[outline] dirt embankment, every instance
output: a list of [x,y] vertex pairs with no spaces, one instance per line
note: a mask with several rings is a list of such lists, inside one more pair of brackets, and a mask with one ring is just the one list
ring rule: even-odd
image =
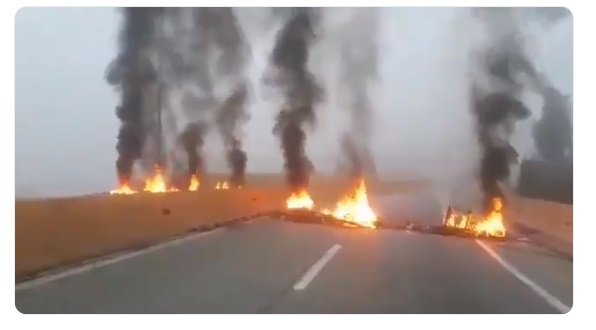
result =
[[[21,281],[42,271],[56,267],[78,263],[87,259],[117,252],[151,245],[192,231],[211,227],[224,222],[282,208],[289,193],[282,177],[271,175],[252,175],[248,180],[248,185],[242,189],[216,190],[211,187],[219,178],[215,177],[199,191],[158,194],[144,194],[111,196],[107,194],[69,198],[15,201],[16,250],[15,275],[17,281]],[[533,230],[532,236],[552,244],[559,245],[568,250],[572,250],[572,207],[559,204],[518,197],[512,201],[511,220]],[[317,176],[311,181],[310,192],[318,208],[332,206],[346,191],[348,184],[345,180]],[[388,182],[372,180],[367,183],[371,194],[390,194],[420,189],[421,183]]]
[[[15,274],[18,281],[45,270],[124,250],[147,246],[185,233],[210,227],[231,220],[283,208],[289,193],[281,175],[250,175],[247,186],[241,189],[217,190],[212,188],[218,180],[224,180],[225,176],[213,175],[199,191],[158,194],[143,193],[132,195],[100,195],[79,197],[15,201],[16,251]],[[322,206],[333,205],[346,189],[347,183],[340,179],[317,176],[311,181],[310,192],[317,204]],[[370,191],[382,193],[405,189],[406,184],[393,184],[371,181]]]
[[513,226],[517,230],[535,242],[573,257],[573,206],[559,203],[516,196],[510,199],[510,210],[507,214],[507,219]]
[[518,197],[513,198],[511,202],[511,219],[517,229],[525,233],[530,239],[571,256],[573,255],[573,162],[571,158],[563,161],[553,162],[537,160],[525,160],[521,165],[520,179],[517,189]]
[[146,194],[110,196],[101,196],[16,202],[15,208],[16,222],[16,260],[15,265],[16,276],[20,277],[53,267],[67,264],[121,250],[148,245],[205,226],[212,226],[217,223],[274,209],[281,200],[269,192],[246,189],[242,190],[203,191],[192,193],[184,192],[172,194]]

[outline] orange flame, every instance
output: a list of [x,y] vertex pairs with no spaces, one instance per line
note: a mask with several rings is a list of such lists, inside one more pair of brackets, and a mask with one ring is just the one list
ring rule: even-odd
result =
[[168,188],[162,173],[162,169],[160,167],[156,167],[155,174],[151,177],[145,180],[145,186],[143,190],[147,192],[156,193],[172,192],[179,191],[175,188]]
[[197,191],[200,186],[200,183],[198,178],[197,175],[193,175],[191,178],[191,180],[189,186],[189,191]]
[[131,194],[135,194],[136,192],[136,191],[129,187],[128,183],[123,183],[125,184],[121,184],[117,189],[110,191],[111,196],[112,195],[115,194],[127,194],[125,195]]
[[452,210],[449,211],[452,213],[447,214],[444,223],[445,226],[452,227],[460,229],[466,229],[470,223],[471,219],[471,214],[458,214],[456,213]]
[[376,228],[376,223],[378,219],[375,213],[369,204],[365,182],[361,179],[358,185],[352,193],[340,201],[336,206],[335,210],[331,211],[326,209],[321,212],[325,214],[331,215],[335,218],[359,225],[365,227],[372,228]]
[[286,205],[288,209],[312,209],[314,206],[314,202],[307,192],[304,190],[292,194],[286,201]]
[[506,230],[503,223],[503,219],[502,210],[503,206],[501,198],[494,198],[493,201],[492,209],[488,216],[477,224],[474,229],[477,235],[491,236],[498,237],[505,237],[506,233]]
[[474,219],[471,214],[456,214],[454,211],[450,210],[446,216],[444,223],[445,226],[466,230],[468,232],[476,236],[506,237],[506,230],[503,223],[502,207],[503,207],[501,198],[495,198],[493,201],[492,209],[488,216],[477,219]]
[[220,182],[218,181],[215,187],[216,190],[224,190],[229,189],[229,185],[227,181]]

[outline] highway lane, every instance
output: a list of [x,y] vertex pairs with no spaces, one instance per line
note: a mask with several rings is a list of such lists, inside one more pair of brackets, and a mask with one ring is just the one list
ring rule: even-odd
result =
[[[286,223],[273,220],[260,220],[190,239],[185,242],[82,273],[16,291],[16,306],[22,313],[560,313],[560,307],[535,291],[538,286],[565,306],[572,306],[572,263],[523,243],[491,244],[486,246],[518,272],[517,276],[501,264],[474,240],[389,231],[351,230],[324,227],[320,225]],[[376,199],[374,203],[387,219],[403,214],[398,197]],[[440,212],[440,207],[430,210],[428,196],[410,198],[407,204],[422,218],[434,220],[432,213]],[[519,280],[519,273],[531,281],[530,285]]]
[[341,253],[336,256],[305,291],[286,296],[272,308],[271,313],[559,313],[552,306],[490,257],[472,240],[416,234],[385,232],[373,232],[374,240],[358,233],[345,234],[338,242],[343,246]]
[[305,270],[333,241],[333,236],[326,235],[326,230],[311,230],[302,226],[263,221],[259,223],[241,225],[192,239],[180,244],[86,272],[22,290],[16,291],[16,305],[20,312],[31,313],[230,313],[255,312],[271,299],[284,293]]
[[[556,297],[568,307],[572,306],[573,298],[573,262],[557,254],[534,245],[528,242],[518,242],[496,243],[485,243],[501,258],[530,279],[537,285],[545,289],[551,294]],[[444,192],[429,189],[401,195],[382,196],[377,198],[373,198],[372,202],[382,215],[387,216],[385,220],[403,221],[404,217],[408,220],[438,225],[449,200]],[[452,200],[459,207],[465,207],[471,203],[476,205],[479,201],[469,194],[458,194]],[[461,240],[457,238],[444,238],[448,240]]]

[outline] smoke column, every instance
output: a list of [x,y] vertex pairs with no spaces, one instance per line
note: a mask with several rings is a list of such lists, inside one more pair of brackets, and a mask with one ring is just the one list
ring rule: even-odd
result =
[[349,116],[350,124],[349,128],[342,137],[342,149],[348,163],[349,172],[352,179],[359,179],[368,171],[375,172],[374,162],[370,150],[371,127],[373,111],[369,94],[370,83],[378,78],[378,54],[377,35],[379,16],[376,8],[357,9],[349,25],[345,27],[346,35],[340,37],[340,48],[339,52],[341,59],[340,84],[344,106]]
[[[244,109],[247,95],[247,87],[243,78],[247,45],[232,8],[191,8],[192,33],[190,42],[179,60],[177,74],[188,85],[193,86],[194,92],[186,94],[183,106],[191,122],[180,136],[188,156],[190,175],[202,176],[202,151],[206,135],[213,118],[226,149],[226,158],[231,170],[231,184],[240,185],[244,184],[247,157],[238,134],[239,127],[249,118]],[[196,166],[197,158],[200,164]],[[195,169],[200,172],[194,174]]]
[[[509,176],[511,164],[518,156],[516,151],[510,143],[510,138],[516,122],[528,118],[531,113],[519,99],[521,91],[526,87],[519,79],[520,74],[524,74],[534,86],[540,85],[538,76],[531,62],[526,56],[515,30],[511,33],[502,35],[493,44],[494,48],[489,51],[483,59],[483,70],[489,81],[489,91],[483,93],[474,83],[472,93],[472,105],[473,113],[476,119],[478,140],[482,150],[479,175],[481,186],[484,196],[484,205],[485,211],[490,210],[493,198],[505,198],[501,185]],[[490,19],[495,18],[490,11],[495,9],[488,9],[479,13],[484,14],[485,22],[489,28],[495,28]],[[495,15],[503,14],[507,15],[507,11],[496,11]],[[500,16],[502,25],[506,16]]]
[[244,77],[248,46],[232,8],[210,8],[210,18],[217,18],[214,23],[217,27],[212,29],[214,46],[218,47],[222,52],[216,64],[218,80],[232,86],[230,94],[219,107],[216,117],[216,124],[226,149],[226,158],[231,171],[230,182],[233,186],[242,186],[245,182],[245,175],[247,160],[247,156],[242,147],[242,143],[239,134],[239,129],[249,118],[245,108],[247,93],[247,87]]
[[204,164],[201,151],[204,144],[204,136],[207,128],[205,124],[199,123],[189,123],[181,135],[181,139],[188,158],[188,171],[189,175],[199,175],[203,173],[204,168]]
[[477,130],[478,138],[482,151],[479,176],[482,190],[484,194],[484,204],[485,210],[489,209],[494,197],[504,198],[500,184],[510,176],[510,165],[517,155],[516,151],[509,142],[511,131],[511,124],[515,121],[524,119],[529,116],[529,110],[513,96],[505,93],[492,93],[484,97],[480,97],[473,91],[474,102],[473,107],[477,122]]
[[314,104],[322,92],[311,74],[307,69],[307,65],[309,54],[309,48],[315,36],[314,29],[314,20],[315,10],[308,8],[292,8],[292,14],[278,34],[272,55],[272,63],[278,70],[281,77],[281,83],[285,100],[282,110],[278,114],[273,132],[280,138],[282,151],[284,156],[287,181],[292,191],[296,192],[308,187],[311,167],[305,151],[306,134],[303,126],[307,123],[315,124],[316,120]]
[[109,66],[106,79],[110,85],[115,86],[120,92],[120,103],[117,108],[116,113],[121,122],[116,149],[118,153],[116,167],[120,184],[127,184],[130,180],[134,163],[141,157],[147,132],[143,124],[143,89],[155,80],[155,73],[146,54],[152,43],[156,28],[157,17],[162,13],[162,8],[123,8],[123,15],[124,22],[119,35],[119,53]]
[[[200,179],[202,178],[205,170],[203,151],[206,136],[209,131],[210,126],[207,120],[201,118],[193,120],[186,124],[185,128],[180,135],[180,139],[187,155],[188,177],[195,176]],[[198,100],[195,96],[186,95],[187,103],[185,107],[187,112],[194,110],[196,112],[202,112],[209,111],[210,106]]]
[[209,131],[209,114],[214,108],[214,83],[209,69],[210,65],[209,60],[211,45],[209,24],[212,23],[209,13],[209,8],[181,8],[180,16],[190,11],[190,25],[188,29],[191,33],[181,33],[178,42],[185,45],[182,51],[175,57],[173,74],[175,79],[188,89],[182,96],[182,107],[187,117],[188,122],[180,135],[180,140],[187,155],[188,168],[188,176],[195,176],[199,179],[203,177],[205,166],[203,151],[206,136]]
[[230,96],[226,100],[218,112],[217,119],[217,124],[226,148],[227,160],[231,170],[230,184],[237,186],[242,186],[245,182],[245,173],[247,161],[247,154],[243,151],[241,142],[237,135],[237,128],[239,123],[247,118],[244,112],[244,105],[247,94],[246,85],[240,85],[238,89]]

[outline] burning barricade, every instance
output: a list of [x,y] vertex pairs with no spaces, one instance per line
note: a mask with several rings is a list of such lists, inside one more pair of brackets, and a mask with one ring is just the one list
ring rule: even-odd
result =
[[348,223],[362,227],[371,228],[376,228],[376,223],[378,220],[377,216],[369,204],[366,186],[364,180],[359,180],[359,183],[351,193],[338,202],[334,210],[324,209],[321,212],[326,215],[330,215],[336,219],[348,222]]
[[443,218],[443,225],[445,229],[450,230],[471,236],[480,237],[503,238],[506,236],[506,230],[503,221],[503,204],[501,198],[493,198],[490,209],[485,215],[478,215],[471,212],[462,213],[449,206]]
[[364,180],[360,180],[358,185],[345,197],[338,202],[334,209],[330,209],[316,210],[314,202],[306,190],[302,190],[291,195],[286,202],[286,206],[291,216],[296,220],[302,222],[319,222],[347,227],[370,228],[376,228],[377,216],[369,204],[366,187]]
[[296,193],[292,193],[290,197],[287,199],[286,204],[287,209],[292,210],[312,210],[314,206],[314,202],[306,190],[302,190]]
[[451,236],[451,235],[475,238],[504,239],[506,235],[506,231],[503,221],[503,202],[499,197],[492,200],[489,211],[482,215],[476,214],[470,211],[462,212],[449,205],[443,217],[441,225],[433,225],[424,223],[398,222],[385,222],[381,220],[370,205],[365,180],[359,180],[356,186],[332,208],[317,209],[309,193],[305,190],[292,194],[286,201],[285,219],[297,222],[318,223],[344,227],[376,229],[403,230],[416,232]]

